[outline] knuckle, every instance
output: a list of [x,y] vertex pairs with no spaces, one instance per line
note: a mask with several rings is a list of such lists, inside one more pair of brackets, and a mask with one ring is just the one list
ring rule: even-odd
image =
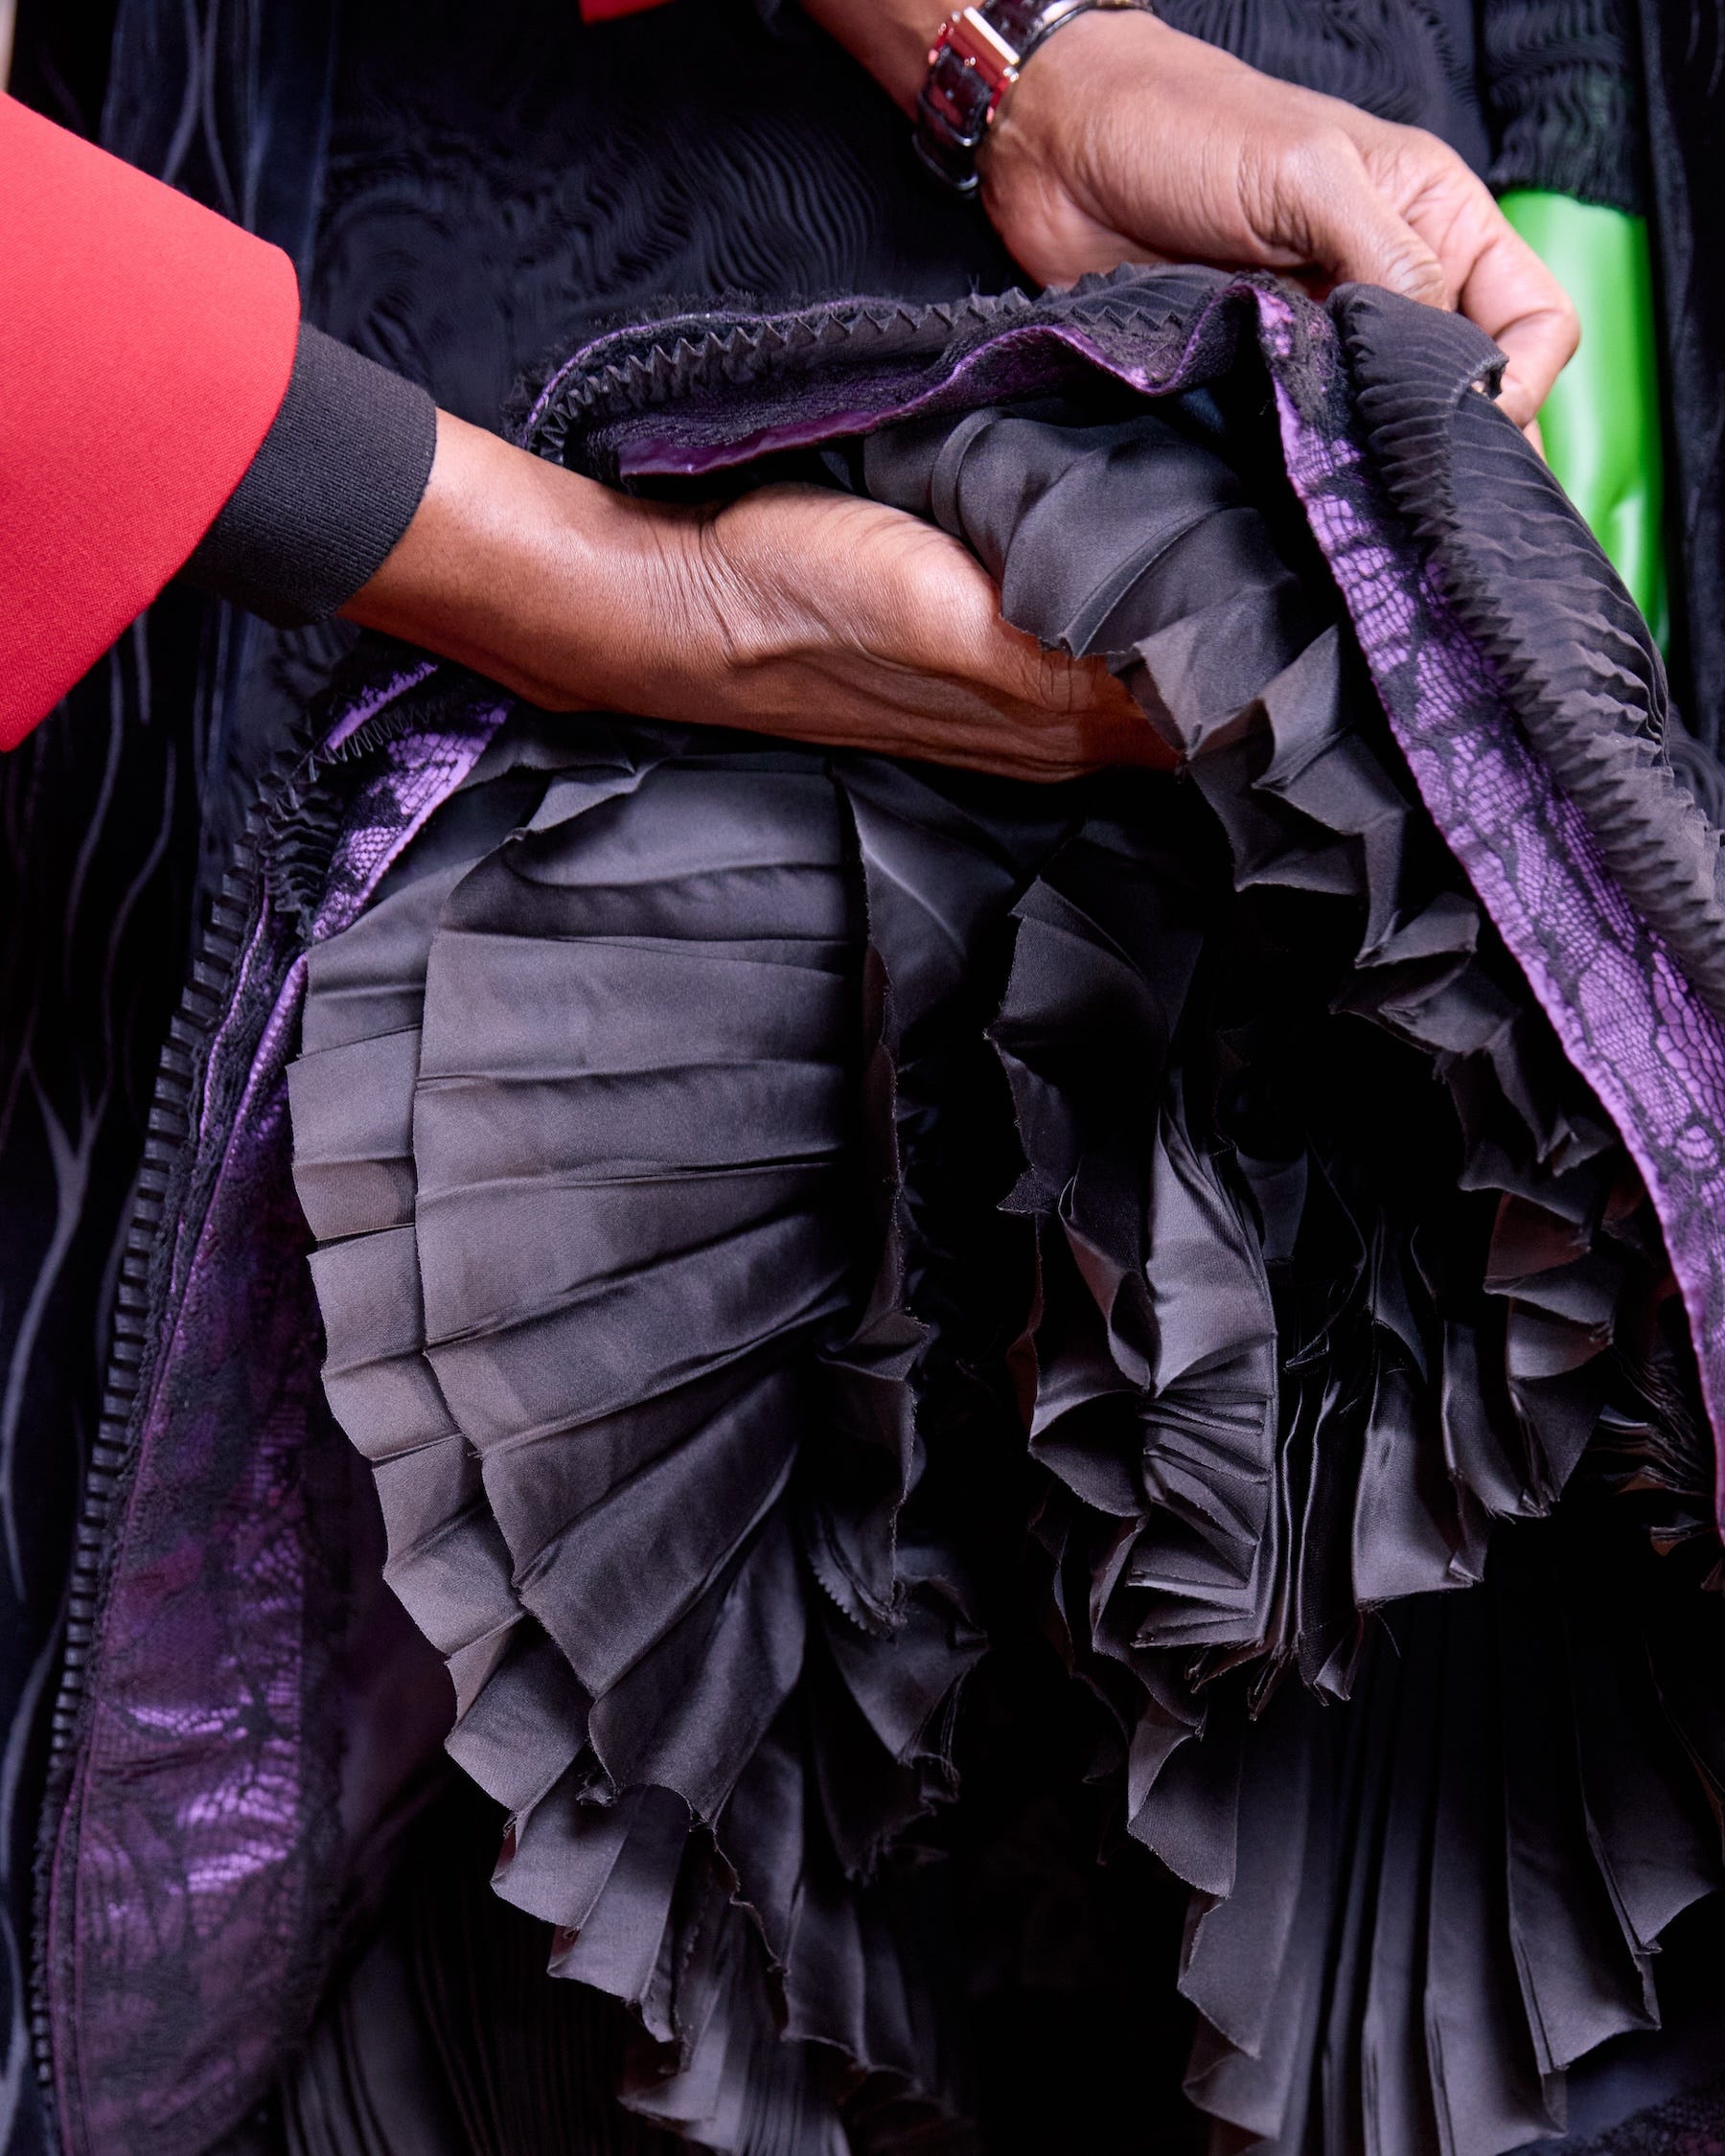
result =
[[1463,162],[1451,146],[1425,127],[1403,124],[1394,124],[1395,146],[1402,154],[1425,166],[1450,168],[1461,166]]
[[1449,283],[1439,263],[1421,247],[1411,244],[1402,248],[1392,264],[1393,287],[1422,304],[1447,310],[1454,304]]
[[1364,172],[1357,146],[1343,128],[1326,119],[1301,121],[1282,153],[1284,168],[1302,184],[1314,188],[1330,188],[1340,184],[1353,184]]

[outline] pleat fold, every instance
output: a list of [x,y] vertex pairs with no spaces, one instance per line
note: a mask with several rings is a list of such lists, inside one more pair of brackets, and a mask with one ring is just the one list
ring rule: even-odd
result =
[[1566,2075],[1606,2041],[1655,2026],[1660,1936],[1721,1879],[1725,1719],[1703,1660],[1708,1464],[1660,1240],[1626,1157],[1418,803],[1253,401],[1224,388],[1121,416],[1050,398],[876,433],[856,460],[870,492],[960,535],[1000,581],[1007,615],[1049,644],[1107,657],[1181,765],[1047,789],[642,722],[518,715],[356,921],[315,950],[292,1109],[336,1414],[377,1471],[395,1592],[448,1662],[458,1700],[451,1753],[507,1813],[496,1890],[552,1927],[551,1972],[622,2000],[638,2023],[621,2094],[642,2115],[732,2156],[873,2156],[965,2145],[963,1948],[939,1883],[975,1820],[959,1779],[970,1673],[999,1632],[1036,1622],[1089,1697],[1119,1862],[1159,1862],[1191,1896],[1175,1984],[1200,2018],[1184,2084],[1225,2149],[1282,2156],[1501,2156],[1562,2123]]

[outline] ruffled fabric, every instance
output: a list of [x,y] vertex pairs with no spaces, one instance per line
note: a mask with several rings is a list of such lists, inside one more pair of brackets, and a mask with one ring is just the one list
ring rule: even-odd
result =
[[942,1884],[1042,1739],[1033,1721],[978,1748],[993,1792],[958,1785],[978,1658],[1035,1613],[1089,1696],[1115,1826],[1191,1890],[1178,1984],[1202,2017],[1186,2084],[1228,2147],[1497,2156],[1561,2122],[1564,2074],[1603,2041],[1657,2019],[1650,1960],[1670,1918],[1720,1884],[1706,1572],[1708,1464],[1659,1240],[1626,1157],[1418,806],[1278,466],[1259,395],[1238,379],[1114,416],[1053,398],[887,429],[856,451],[853,481],[961,535],[1000,579],[1008,615],[1050,644],[1106,654],[1182,761],[1182,779],[1123,775],[1050,790],[647,725],[516,717],[356,922],[314,948],[292,1108],[337,1415],[379,1471],[396,1592],[451,1664],[455,1758],[510,1814],[498,1891],[555,1927],[551,1968],[627,2003],[642,2030],[625,2100],[707,2147],[754,2155],[963,2145],[962,1952]]
[[530,773],[540,797],[516,838],[446,874],[432,837],[398,870],[361,924],[315,952],[305,1053],[292,1079],[301,1187],[319,1236],[318,1291],[330,1309],[331,1400],[379,1468],[397,1592],[449,1660],[460,1704],[451,1753],[513,1815],[499,1889],[560,1928],[553,1967],[627,1999],[656,2041],[687,2056],[662,2087],[645,2068],[632,2099],[724,2148],[842,2146],[818,2056],[777,2040],[777,2019],[926,2088],[944,2081],[914,1959],[919,1916],[891,1879],[857,1895],[884,1846],[941,1797],[950,1769],[941,1714],[981,1647],[959,1569],[905,1510],[920,1473],[908,1379],[923,1335],[904,1304],[891,1077],[854,872],[857,822],[816,759],[775,751],[705,760],[644,737],[605,749],[518,721],[439,832],[500,838],[490,817]]

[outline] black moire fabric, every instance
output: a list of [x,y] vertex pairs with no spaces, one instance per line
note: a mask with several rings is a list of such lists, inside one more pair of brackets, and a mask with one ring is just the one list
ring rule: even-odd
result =
[[1484,100],[1494,145],[1488,175],[1495,189],[1536,188],[1627,212],[1645,208],[1645,134],[1632,11],[1619,0],[1488,0],[1478,14]]
[[1673,553],[1673,681],[1689,723],[1705,741],[1717,746],[1725,730],[1725,435],[1718,421],[1725,404],[1725,294],[1712,269],[1725,244],[1725,200],[1718,184],[1718,144],[1725,139],[1725,12],[1712,0],[1640,0],[1638,14],[1648,145],[1649,214],[1661,321],[1666,416],[1668,542]]

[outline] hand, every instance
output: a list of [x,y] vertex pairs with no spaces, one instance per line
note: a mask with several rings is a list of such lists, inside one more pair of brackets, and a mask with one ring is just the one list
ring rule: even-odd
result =
[[897,510],[816,488],[773,486],[713,511],[625,498],[440,413],[437,453],[425,503],[389,559],[343,612],[463,662],[550,710],[613,708],[643,716],[727,726],[1051,782],[1110,763],[1171,764],[1171,754],[1100,660],[1074,662],[1002,623],[992,580],[959,541]]
[[1510,226],[1487,190],[1455,152],[1424,131],[1377,120],[1344,103],[1275,80],[1144,12],[1093,12],[1052,34],[1006,95],[980,161],[984,203],[1008,248],[1038,282],[1061,283],[1126,262],[1194,261],[1308,273],[1321,290],[1348,280],[1375,284],[1441,308],[1458,308],[1499,344],[1507,358],[1501,401],[1518,425],[1528,426],[1578,341],[1577,316],[1561,286]]
[[745,495],[713,516],[689,519],[670,552],[674,615],[686,626],[678,647],[656,653],[657,678],[630,682],[634,707],[668,716],[695,716],[819,743],[911,756],[1033,780],[1059,780],[1105,764],[1172,764],[1172,755],[1100,659],[1075,662],[1001,621],[997,590],[985,570],[957,539],[896,509],[814,488],[777,486]]

